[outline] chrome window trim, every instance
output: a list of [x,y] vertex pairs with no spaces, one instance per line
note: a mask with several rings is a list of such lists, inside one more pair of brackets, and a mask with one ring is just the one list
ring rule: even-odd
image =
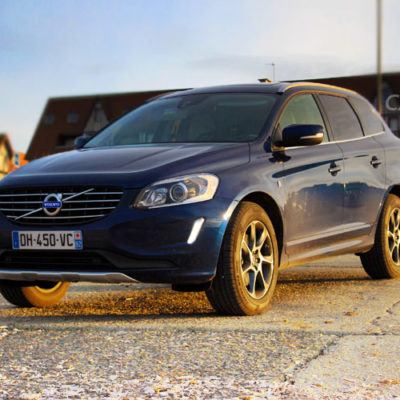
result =
[[312,147],[316,147],[333,144],[337,144],[355,141],[361,140],[376,136],[379,136],[386,133],[386,131],[382,131],[377,133],[369,135],[356,138],[349,139],[337,141],[334,141],[324,142],[318,145],[314,146],[299,146],[283,148],[285,151],[292,150],[308,148]]

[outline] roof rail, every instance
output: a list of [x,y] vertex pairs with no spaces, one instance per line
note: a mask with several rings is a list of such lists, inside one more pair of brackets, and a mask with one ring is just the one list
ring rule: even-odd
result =
[[344,88],[337,86],[327,84],[308,82],[297,82],[299,83],[285,84],[283,85],[279,88],[277,93],[282,94],[286,92],[288,90],[295,87],[306,86],[314,86],[339,90],[345,91],[349,92],[353,94],[360,95],[357,92],[350,89]]
[[177,92],[178,91],[167,91],[169,92],[162,93],[160,94],[147,99],[144,103],[145,103],[145,104],[153,101],[164,96]]

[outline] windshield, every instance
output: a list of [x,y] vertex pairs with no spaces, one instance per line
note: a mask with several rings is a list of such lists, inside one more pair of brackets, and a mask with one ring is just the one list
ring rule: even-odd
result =
[[247,94],[236,93],[232,94],[205,94],[189,95],[157,100],[141,106],[109,126],[87,143],[84,147],[110,146],[182,142],[186,143],[201,142],[242,142],[251,141],[257,138],[262,130],[275,102],[275,96],[266,94]]

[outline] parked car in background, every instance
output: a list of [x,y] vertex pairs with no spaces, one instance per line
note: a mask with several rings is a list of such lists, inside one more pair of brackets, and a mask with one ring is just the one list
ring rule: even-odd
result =
[[336,87],[312,83],[272,83],[268,84],[225,86],[190,90],[162,96],[136,109],[105,128],[91,139],[79,138],[76,150],[39,159],[10,174],[0,182],[0,291],[10,303],[20,306],[45,306],[57,303],[68,289],[70,281],[171,283],[173,289],[184,291],[204,290],[214,308],[223,314],[250,315],[266,310],[275,289],[279,269],[331,256],[352,253],[359,255],[366,272],[375,279],[400,277],[400,143],[371,105],[357,93]]

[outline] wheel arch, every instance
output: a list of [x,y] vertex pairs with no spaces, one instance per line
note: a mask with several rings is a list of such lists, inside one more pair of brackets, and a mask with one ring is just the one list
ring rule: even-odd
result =
[[373,237],[375,237],[375,233],[381,216],[383,209],[389,195],[389,194],[393,194],[400,198],[400,182],[399,184],[395,184],[389,187],[385,193],[382,199],[376,219],[373,229]]
[[400,198],[400,183],[398,184],[394,184],[388,187],[382,197],[381,202],[379,205],[379,207],[374,226],[376,227],[379,222],[380,217],[382,213],[382,211],[389,195],[389,194],[393,194]]
[[386,199],[388,194],[394,194],[400,198],[400,184],[395,184],[397,185],[394,185],[390,188],[385,197],[385,201]]
[[283,219],[281,211],[276,201],[269,195],[264,192],[256,191],[247,194],[241,198],[238,204],[245,201],[250,202],[257,204],[265,210],[271,220],[274,227],[277,240],[278,243],[279,257],[280,262],[281,260],[283,250],[283,246],[284,230]]

